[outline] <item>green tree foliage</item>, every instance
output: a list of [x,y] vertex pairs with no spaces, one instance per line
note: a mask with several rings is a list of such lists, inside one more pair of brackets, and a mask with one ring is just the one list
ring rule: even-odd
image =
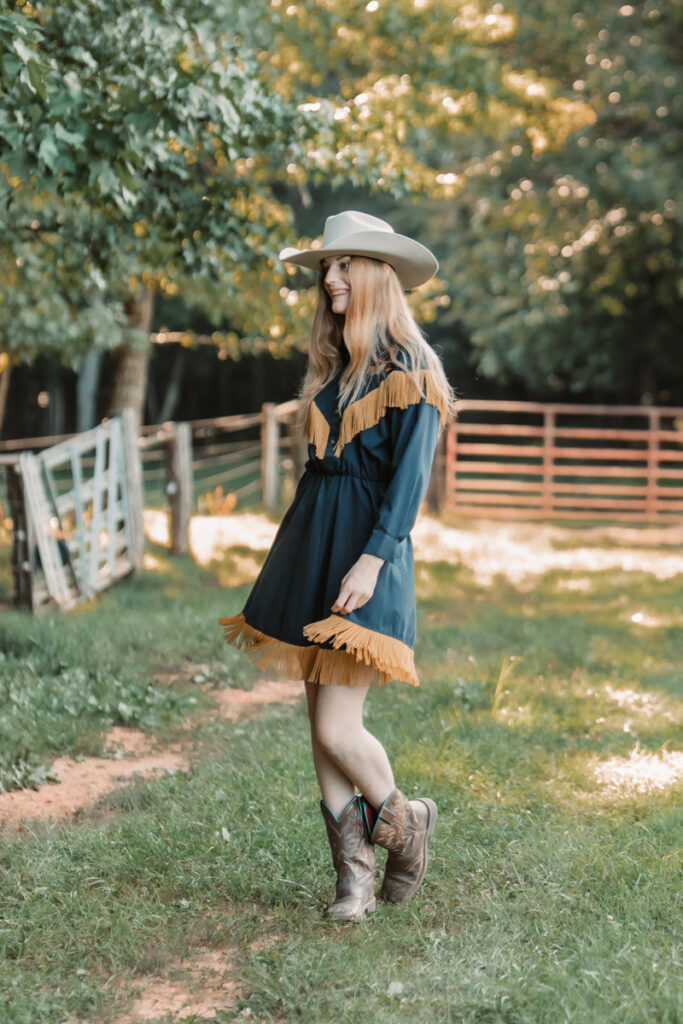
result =
[[0,16],[5,101],[0,108],[0,134],[7,148],[2,162],[8,184],[1,208],[5,265],[0,296],[14,326],[2,343],[21,355],[53,350],[74,358],[99,338],[116,345],[130,333],[123,306],[142,285],[173,295],[179,293],[211,315],[216,324],[227,315],[241,332],[263,337],[275,349],[292,342],[311,303],[275,262],[276,251],[292,235],[290,209],[311,184],[355,184],[387,190],[397,196],[425,193],[446,198],[455,194],[460,181],[450,168],[475,146],[484,124],[493,132],[510,119],[544,123],[552,107],[524,105],[523,90],[500,70],[498,50],[514,26],[507,14],[487,14],[484,4],[394,2],[390,4],[261,0],[246,7],[221,0],[162,0],[146,5],[78,0],[37,1]]
[[232,33],[218,30],[230,22],[234,5],[223,2],[157,0],[149,4],[57,0],[53,3],[26,3],[0,15],[3,97],[0,107],[0,130],[5,187],[0,203],[0,243],[2,250],[0,344],[22,358],[50,350],[73,361],[98,338],[113,346],[129,338],[124,306],[144,286],[171,294],[190,289],[207,304],[241,294],[242,276],[274,262],[274,253],[287,236],[288,210],[274,199],[267,181],[250,173],[254,159],[278,166],[303,157],[305,144],[319,122],[260,82],[256,60]]
[[558,7],[552,0],[510,2],[519,24],[507,50],[510,60],[525,60],[539,68],[538,98],[548,87],[582,99],[596,112],[595,120],[558,141],[547,135],[510,137],[491,162],[472,175],[470,186],[445,217],[439,207],[429,227],[445,255],[442,269],[454,299],[443,324],[461,317],[470,329],[479,370],[496,380],[520,380],[536,391],[570,390],[578,395],[668,401],[683,393],[683,365],[680,358],[681,314],[682,215],[680,197],[683,96],[680,49],[683,27],[683,4],[650,0],[640,5],[577,4],[557,21]]
[[233,354],[243,334],[277,354],[302,340],[314,296],[308,280],[277,263],[276,251],[295,236],[291,212],[318,234],[318,209],[308,210],[311,190],[355,187],[386,194],[363,205],[384,210],[388,196],[398,203],[391,220],[433,246],[442,261],[441,281],[416,296],[416,312],[424,322],[439,317],[431,334],[445,336],[464,322],[482,372],[497,379],[520,379],[535,388],[627,394],[637,380],[649,389],[680,372],[671,340],[677,314],[680,223],[675,187],[680,171],[680,72],[675,64],[682,0],[617,6],[579,2],[568,13],[553,0],[488,4],[480,0],[324,0],[258,0],[246,6],[225,0],[157,0],[150,4],[37,0],[0,15],[4,96],[0,111],[6,190],[0,201],[4,269],[0,281],[3,310],[0,345],[24,357],[47,349],[75,359],[93,343],[119,344],[131,335],[125,307],[143,286],[198,306],[216,326],[227,318],[236,330],[215,340]]
[[[472,180],[499,162],[503,140],[522,137],[531,145],[533,140],[549,137],[559,147],[571,132],[594,119],[593,109],[579,96],[564,97],[552,82],[540,92],[537,73],[508,53],[518,20],[500,4],[454,0],[398,0],[364,3],[271,0],[271,18],[255,18],[247,30],[263,65],[263,74],[285,98],[309,91],[305,107],[313,112],[322,110],[325,98],[335,105],[335,118],[342,131],[335,149],[316,139],[315,172],[294,163],[287,170],[304,195],[307,187],[329,183],[341,190],[370,183],[374,191],[386,194],[364,199],[364,208],[388,213],[393,224],[437,248],[442,258],[454,252],[462,262],[461,242],[449,230],[458,197],[470,191]],[[414,296],[415,312],[422,323],[430,323],[451,301],[443,286],[449,284],[449,266],[446,275]],[[450,321],[432,331],[433,337],[460,334]],[[321,219],[317,208],[301,218],[318,232]],[[431,226],[426,223],[425,198],[438,212]]]

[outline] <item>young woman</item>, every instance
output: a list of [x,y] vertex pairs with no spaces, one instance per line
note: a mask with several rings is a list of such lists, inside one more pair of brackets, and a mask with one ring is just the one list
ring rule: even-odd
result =
[[382,219],[348,210],[327,219],[321,247],[305,251],[285,249],[280,259],[319,271],[319,299],[311,334],[308,367],[301,394],[310,456],[293,500],[241,614],[221,620],[227,641],[243,647],[258,667],[305,681],[315,768],[322,795],[321,807],[337,876],[336,895],[325,915],[336,920],[359,917],[375,909],[374,844],[389,850],[380,898],[399,904],[413,896],[423,879],[438,809],[428,797],[408,800],[397,787],[385,749],[363,726],[363,707],[369,686],[396,680],[419,686],[414,664],[415,614],[413,554],[409,535],[428,483],[438,432],[449,414],[454,397],[438,358],[425,341],[408,308],[403,292],[427,281],[438,269],[434,256],[416,241],[398,234]]

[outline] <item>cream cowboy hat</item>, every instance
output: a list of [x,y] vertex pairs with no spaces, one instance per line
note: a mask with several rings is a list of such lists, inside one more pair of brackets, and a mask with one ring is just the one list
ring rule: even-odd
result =
[[325,223],[322,244],[319,248],[304,250],[289,247],[279,253],[280,260],[319,271],[322,258],[340,255],[361,255],[386,262],[394,269],[404,289],[412,289],[425,282],[434,275],[438,268],[438,261],[427,248],[407,236],[397,234],[387,222],[369,214],[356,211],[346,211],[329,217]]

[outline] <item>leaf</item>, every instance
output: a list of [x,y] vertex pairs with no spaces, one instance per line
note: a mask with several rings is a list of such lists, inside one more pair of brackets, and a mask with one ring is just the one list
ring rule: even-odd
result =
[[12,42],[13,48],[24,63],[27,63],[35,57],[34,53],[20,38],[15,38]]
[[109,163],[104,161],[97,161],[91,168],[89,178],[91,182],[97,182],[101,193],[104,196],[112,195],[118,188],[119,183],[118,179]]
[[59,156],[59,151],[55,143],[53,135],[46,135],[42,140],[38,149],[38,157],[52,172],[55,168],[55,165]]
[[1,58],[3,71],[4,76],[10,81],[12,81],[18,73],[23,63],[15,56],[9,53],[5,53]]
[[84,141],[84,135],[82,134],[68,131],[60,122],[56,122],[54,128],[55,136],[60,140],[72,146],[81,147]]
[[30,60],[27,64],[27,70],[31,85],[36,93],[42,98],[45,98],[47,94],[46,83],[42,68],[35,60]]
[[93,57],[91,53],[82,46],[71,46],[67,52],[76,60],[84,64],[94,71],[98,70],[99,66],[97,62]]

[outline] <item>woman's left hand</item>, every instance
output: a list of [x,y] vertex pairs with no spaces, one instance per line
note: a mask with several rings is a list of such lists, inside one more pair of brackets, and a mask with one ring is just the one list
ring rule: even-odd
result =
[[343,579],[339,594],[331,609],[332,613],[346,614],[364,605],[373,596],[379,572],[384,563],[383,559],[371,554],[362,554]]

